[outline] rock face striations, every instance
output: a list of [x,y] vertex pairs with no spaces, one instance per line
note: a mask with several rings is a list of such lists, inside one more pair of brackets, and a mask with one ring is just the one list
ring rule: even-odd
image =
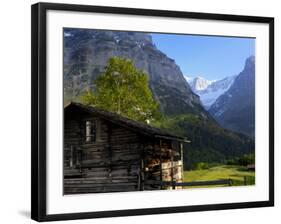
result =
[[160,101],[162,112],[168,115],[175,115],[185,113],[201,114],[202,116],[207,118],[209,115],[201,105],[199,97],[193,93],[190,87],[186,81],[179,67],[174,60],[168,57],[162,52],[156,48],[152,41],[152,37],[148,34],[139,32],[123,32],[77,29],[70,29],[66,28],[64,31],[64,88],[65,100],[79,100],[79,95],[89,89],[95,89],[93,81],[102,74],[109,59],[114,56],[128,58],[133,60],[137,68],[144,70],[149,74],[150,86],[157,100]]
[[238,75],[233,84],[224,94],[219,97],[211,107],[209,111],[218,122],[224,127],[231,130],[238,132],[243,133],[254,138],[255,134],[255,57],[251,56],[246,60],[244,68],[242,72]]

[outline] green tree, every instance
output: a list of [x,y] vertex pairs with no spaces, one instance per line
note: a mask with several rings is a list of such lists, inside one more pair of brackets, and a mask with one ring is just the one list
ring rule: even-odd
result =
[[149,87],[149,82],[148,75],[144,72],[136,68],[131,60],[117,57],[114,57],[109,59],[105,72],[98,77],[94,82],[96,86],[95,92],[89,91],[81,97],[84,104],[96,106],[103,109],[108,110],[133,119],[142,122],[152,121],[159,118],[159,103],[155,101],[152,93]]
[[195,169],[198,170],[204,170],[209,169],[209,164],[205,162],[199,162],[195,164]]

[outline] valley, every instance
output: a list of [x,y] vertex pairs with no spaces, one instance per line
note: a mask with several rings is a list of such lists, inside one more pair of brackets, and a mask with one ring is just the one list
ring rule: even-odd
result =
[[[81,96],[88,91],[95,91],[96,87],[94,82],[105,70],[108,60],[113,57],[126,58],[132,60],[135,66],[148,74],[149,86],[155,99],[160,105],[161,117],[157,120],[153,121],[150,125],[168,130],[172,133],[186,137],[191,142],[184,145],[184,170],[192,170],[200,162],[225,164],[227,160],[241,157],[249,153],[254,153],[255,147],[253,132],[254,127],[248,124],[248,120],[252,123],[252,109],[249,114],[243,112],[248,110],[247,103],[252,104],[252,89],[250,95],[251,99],[240,105],[238,103],[247,96],[247,86],[251,81],[244,83],[244,76],[251,72],[250,79],[253,75],[252,67],[254,62],[251,58],[246,64],[245,70],[239,74],[216,81],[207,81],[199,78],[187,81],[176,61],[157,48],[150,34],[141,32],[109,31],[78,29],[64,28],[64,69],[63,73],[64,83],[64,103],[82,101]],[[240,126],[235,127],[231,124],[238,124],[240,120],[245,126],[246,131]],[[235,106],[241,110],[231,109],[231,106]],[[243,87],[244,92],[239,90],[239,85]],[[242,93],[234,97],[237,92]],[[219,115],[221,109],[225,110]],[[234,96],[230,101],[230,95]]]

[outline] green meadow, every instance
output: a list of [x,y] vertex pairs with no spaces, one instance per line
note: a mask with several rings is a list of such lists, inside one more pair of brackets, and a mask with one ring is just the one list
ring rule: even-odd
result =
[[[184,174],[184,182],[208,181],[223,180],[231,179],[233,182],[232,186],[254,185],[255,183],[255,172],[253,171],[248,171],[246,167],[242,166],[232,165],[218,165],[220,166],[215,166],[208,169],[195,170],[185,171]],[[214,185],[212,186],[199,186],[202,187],[214,187],[219,185]],[[188,188],[192,188],[190,187],[185,187]]]

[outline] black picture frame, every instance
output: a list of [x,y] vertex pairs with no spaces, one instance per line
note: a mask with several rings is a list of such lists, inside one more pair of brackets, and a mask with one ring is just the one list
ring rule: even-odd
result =
[[[37,221],[46,221],[78,219],[126,216],[155,214],[215,210],[262,207],[274,206],[274,18],[268,17],[263,17],[219,14],[156,10],[131,8],[108,7],[66,4],[42,3],[32,4],[32,17],[31,21],[32,29],[31,33],[32,37],[31,60],[32,58],[32,92],[31,119],[32,135],[31,175],[32,173],[31,188],[31,218]],[[138,209],[106,211],[47,215],[46,210],[46,130],[47,125],[46,118],[46,37],[46,14],[48,10],[57,10],[81,12],[95,12],[116,14],[164,17],[187,18],[224,21],[263,23],[269,25],[269,116],[269,184],[269,200],[263,201],[237,203],[215,204],[188,206],[167,207]]]

